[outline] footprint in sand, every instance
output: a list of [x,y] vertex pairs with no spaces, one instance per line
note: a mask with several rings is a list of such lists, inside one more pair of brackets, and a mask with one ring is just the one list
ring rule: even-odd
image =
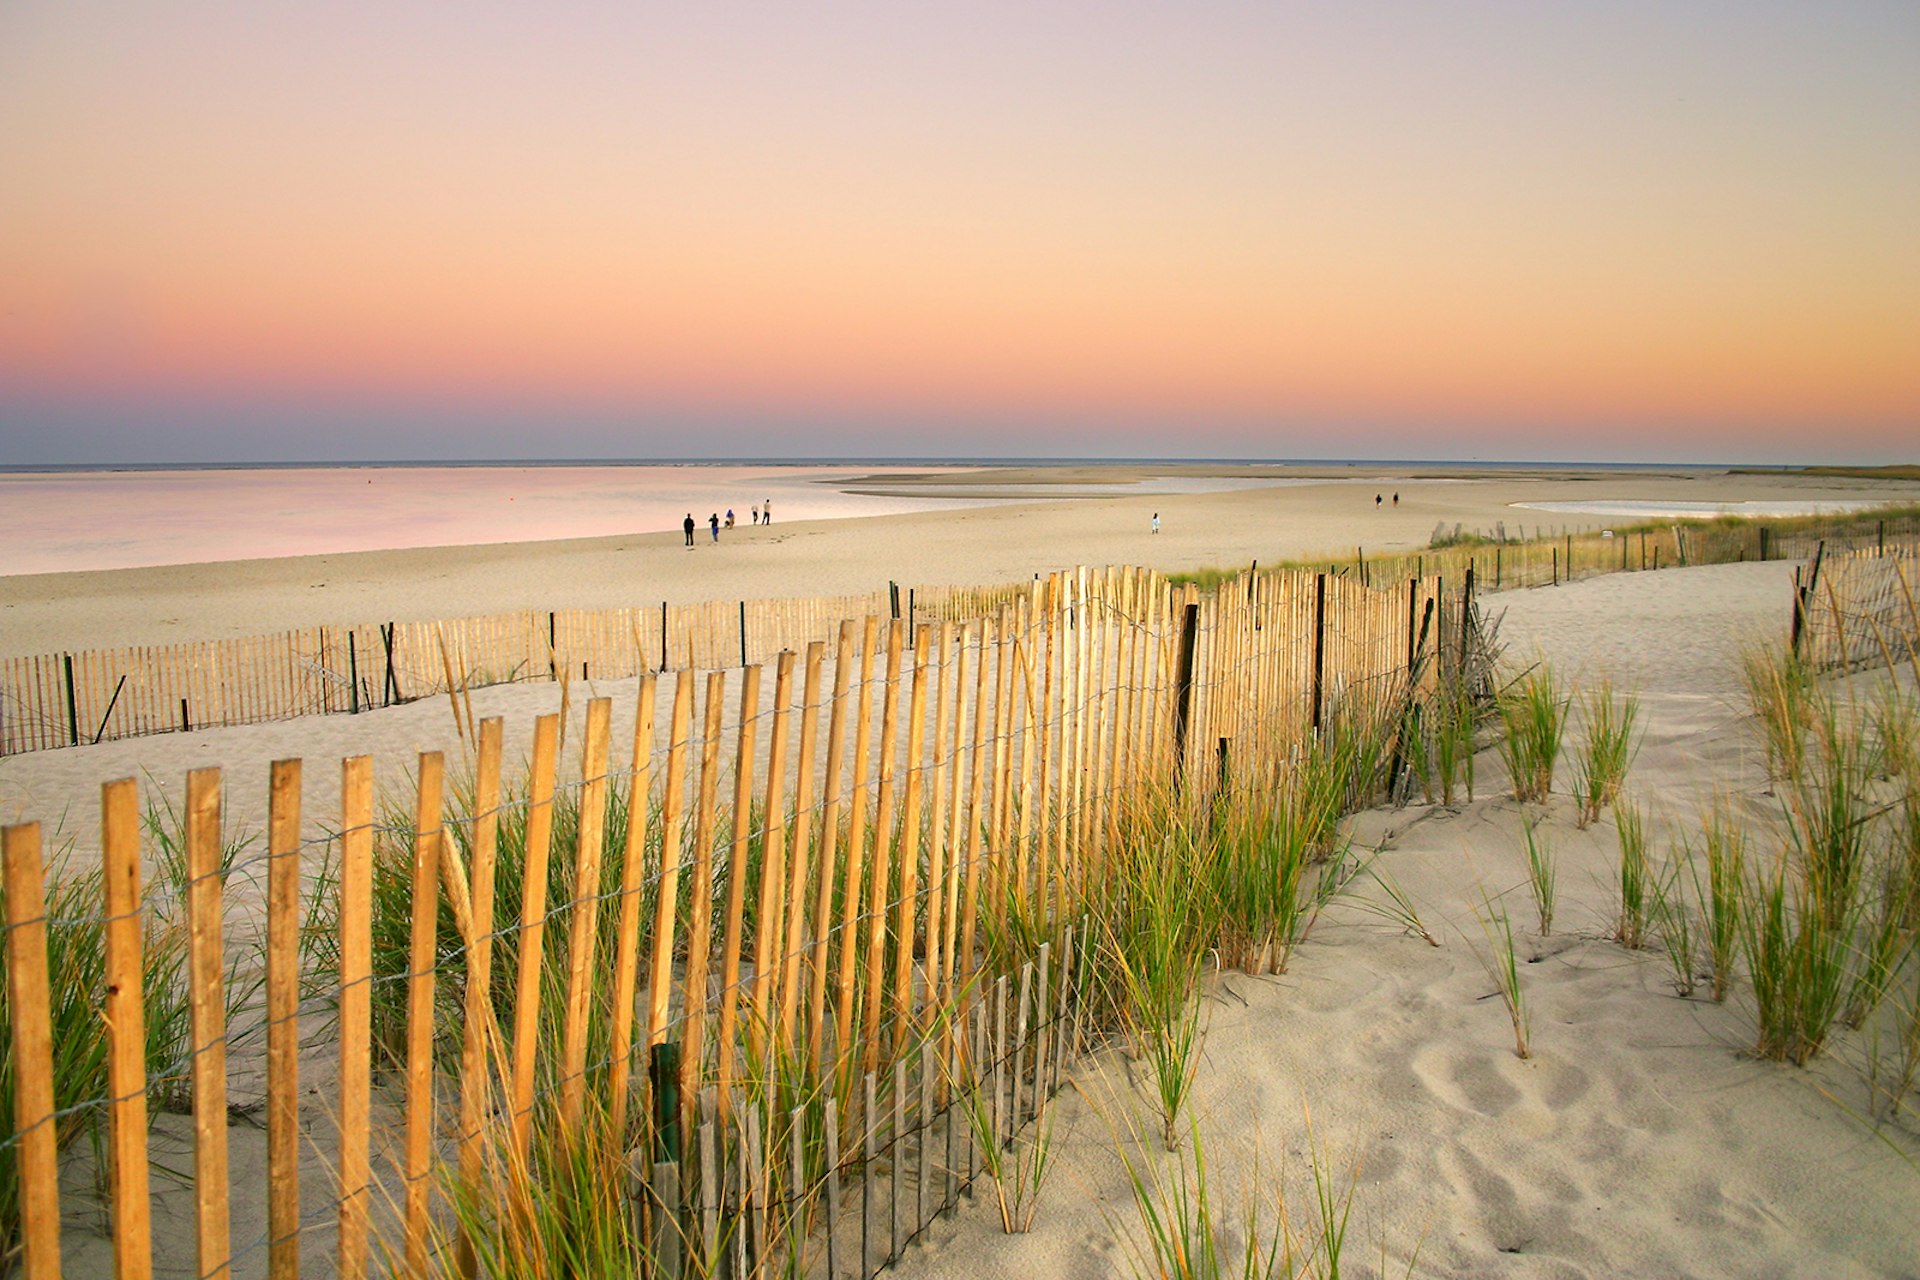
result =
[[1417,1054],[1411,1064],[1414,1076],[1434,1097],[1459,1110],[1494,1117],[1505,1114],[1522,1100],[1519,1091],[1501,1075],[1499,1067],[1488,1055],[1463,1054],[1444,1048],[1432,1048]]

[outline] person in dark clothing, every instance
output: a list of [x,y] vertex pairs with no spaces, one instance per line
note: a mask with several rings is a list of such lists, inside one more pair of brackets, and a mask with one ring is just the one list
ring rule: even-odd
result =
[[717,543],[720,529],[720,516],[716,513],[711,513],[709,520],[712,541]]
[[691,548],[695,545],[694,538],[696,523],[690,512],[685,517],[683,524],[686,547]]

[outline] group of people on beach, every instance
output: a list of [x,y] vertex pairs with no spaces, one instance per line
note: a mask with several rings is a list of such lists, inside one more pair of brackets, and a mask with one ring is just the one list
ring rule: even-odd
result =
[[[771,524],[771,498],[751,508],[752,523],[756,526]],[[689,548],[694,547],[697,524],[690,510],[683,520],[684,544]],[[720,513],[711,513],[708,520],[712,541],[717,543],[723,523]],[[731,529],[736,526],[735,511],[729,507],[724,516],[724,528]]]

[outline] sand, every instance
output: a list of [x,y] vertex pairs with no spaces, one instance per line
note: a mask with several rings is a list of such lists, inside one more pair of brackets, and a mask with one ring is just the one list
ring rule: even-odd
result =
[[[1537,937],[1522,872],[1519,806],[1504,798],[1499,764],[1483,753],[1477,799],[1451,810],[1419,804],[1356,814],[1350,828],[1406,888],[1443,945],[1435,949],[1349,904],[1330,911],[1281,977],[1213,976],[1206,985],[1207,1042],[1194,1096],[1215,1188],[1232,1218],[1257,1162],[1262,1203],[1283,1192],[1297,1222],[1312,1221],[1308,1134],[1354,1194],[1347,1267],[1386,1259],[1390,1273],[1453,1276],[1920,1275],[1920,1137],[1864,1125],[1863,1043],[1849,1033],[1810,1071],[1754,1061],[1749,1005],[1673,996],[1662,957],[1608,943],[1616,836],[1610,822],[1579,833],[1565,795],[1554,798],[1544,830],[1561,860],[1555,932]],[[543,604],[834,591],[881,581],[989,581],[1077,563],[1133,560],[1172,569],[1313,551],[1355,540],[1382,547],[1423,544],[1435,521],[1534,523],[1504,504],[1538,495],[1691,497],[1821,493],[1858,498],[1863,482],[1637,475],[1449,483],[1400,480],[1401,510],[1372,510],[1373,480],[1184,498],[1083,501],[774,529],[688,554],[671,538],[401,553],[2,580],[9,651],[255,631],[325,618],[429,615]],[[1639,693],[1646,736],[1629,785],[1654,808],[1659,851],[1721,790],[1758,822],[1775,808],[1739,690],[1739,646],[1785,633],[1792,566],[1772,564],[1667,570],[1488,598],[1513,656],[1545,658],[1585,681],[1604,673]],[[86,847],[100,780],[144,772],[175,797],[188,767],[224,765],[234,817],[260,830],[268,760],[306,756],[310,814],[334,811],[339,756],[374,751],[391,785],[419,749],[459,749],[444,701],[373,713],[136,740],[0,760],[0,814],[58,820]],[[1128,1272],[1137,1222],[1114,1155],[1114,1129],[1137,1103],[1111,1050],[1086,1061],[1057,1109],[1057,1157],[1031,1235],[1004,1237],[989,1203],[971,1203],[911,1250],[904,1276],[1094,1277]],[[1523,937],[1535,1057],[1523,1062],[1476,952],[1487,947],[1469,907],[1480,887],[1504,896]],[[531,717],[558,705],[553,684],[479,691],[475,714],[506,714],[508,741],[523,750]],[[617,742],[630,719],[634,681],[594,689],[615,698]],[[235,1133],[236,1171],[258,1167],[258,1132]],[[1153,508],[1168,532],[1144,532]]]

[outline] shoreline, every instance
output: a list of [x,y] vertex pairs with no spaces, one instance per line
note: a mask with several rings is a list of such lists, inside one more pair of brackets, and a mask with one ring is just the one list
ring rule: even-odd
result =
[[[530,608],[609,608],[645,603],[828,596],[905,585],[993,585],[1079,565],[1134,563],[1166,572],[1426,545],[1441,525],[1483,530],[1600,529],[1615,518],[1524,510],[1515,502],[1589,500],[1602,483],[1609,499],[1646,501],[1920,501],[1920,481],[1639,469],[1546,472],[1527,469],[1464,480],[1410,468],[1403,475],[1306,475],[1288,468],[1260,478],[1293,482],[1195,493],[1134,493],[1080,497],[1018,493],[998,505],[738,527],[688,550],[677,532],[329,554],[0,577],[0,656],[248,636],[312,625],[431,620]],[[1032,469],[1012,468],[926,478],[901,487],[923,492],[961,484],[1019,487]],[[1123,466],[1049,472],[1051,483],[1121,483],[1141,469]],[[1375,493],[1398,491],[1402,502],[1375,508]],[[1162,532],[1149,532],[1156,511]]]

